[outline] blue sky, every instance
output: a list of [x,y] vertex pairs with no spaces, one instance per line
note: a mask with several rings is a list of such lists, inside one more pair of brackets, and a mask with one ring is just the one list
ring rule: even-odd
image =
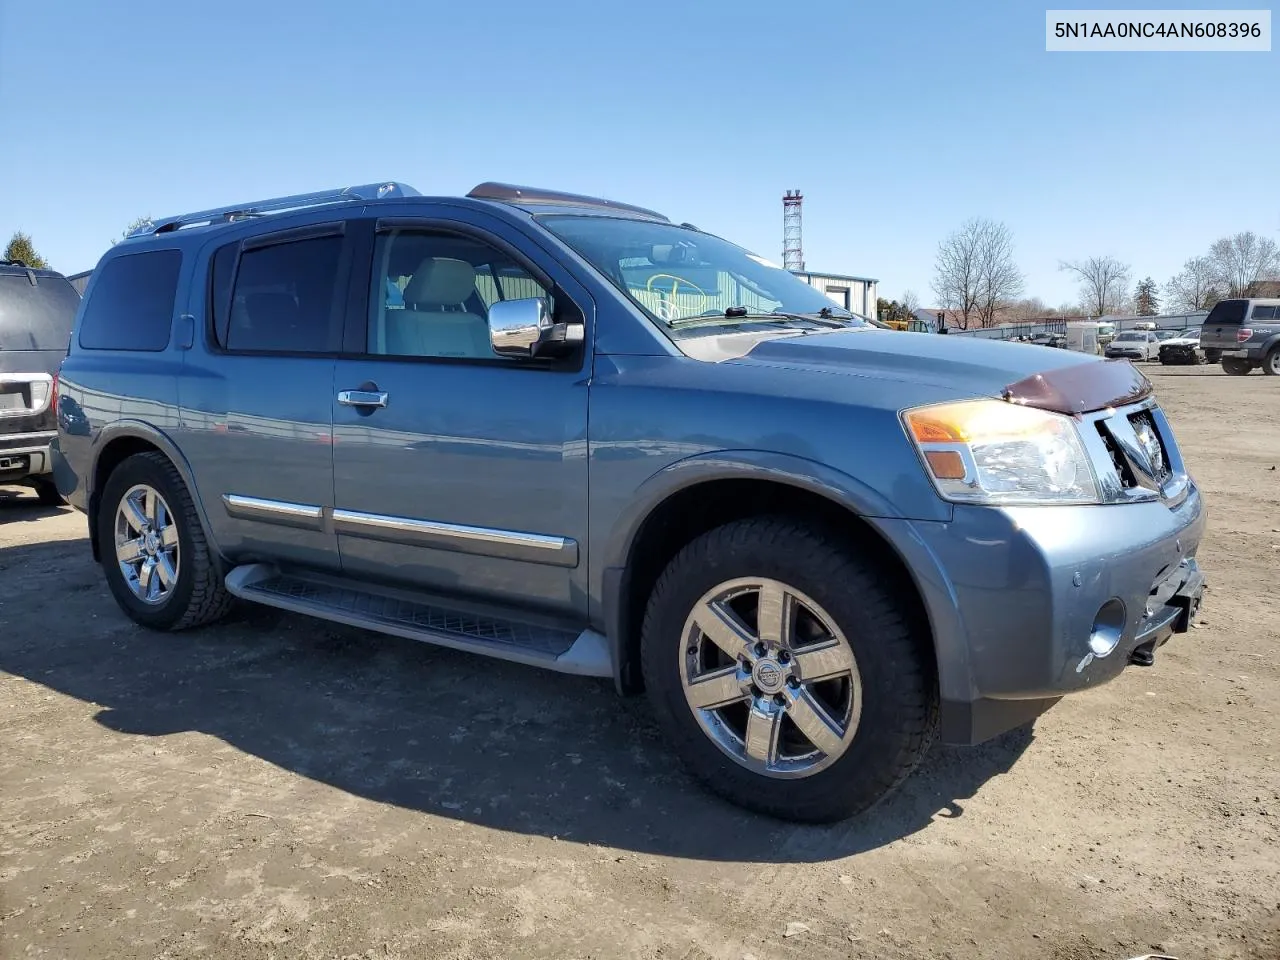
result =
[[89,268],[130,220],[249,199],[392,178],[429,193],[459,193],[492,178],[598,194],[653,207],[781,260],[781,194],[794,187],[805,193],[804,245],[808,269],[876,276],[890,298],[912,287],[927,305],[937,242],[970,215],[1002,220],[1013,230],[1028,292],[1055,304],[1074,297],[1075,285],[1056,268],[1060,259],[1109,252],[1161,282],[1219,235],[1248,228],[1280,241],[1280,54],[1051,54],[1044,52],[1045,6],[1022,3],[697,2],[589,3],[440,2],[221,0],[217,4],[0,1],[0,234],[25,229],[54,267],[69,273]]

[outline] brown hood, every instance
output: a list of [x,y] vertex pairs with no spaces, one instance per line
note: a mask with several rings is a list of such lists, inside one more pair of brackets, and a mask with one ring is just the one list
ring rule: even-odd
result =
[[1153,384],[1128,360],[1110,360],[1064,367],[1032,375],[1008,385],[1001,395],[1009,401],[1053,412],[1073,415],[1138,402],[1154,393]]

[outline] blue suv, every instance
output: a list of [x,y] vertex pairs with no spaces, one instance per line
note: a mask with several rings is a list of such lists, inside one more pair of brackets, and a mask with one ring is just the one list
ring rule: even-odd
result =
[[1130,364],[1054,349],[957,337],[903,336],[843,309],[784,269],[721,238],[638,207],[566,193],[485,182],[464,197],[425,197],[403,184],[385,183],[224,207],[157,221],[109,250],[92,273],[61,371],[54,470],[60,492],[87,515],[93,552],[120,607],[140,625],[170,632],[216,621],[235,598],[567,673],[611,678],[621,693],[646,692],[675,752],[708,787],[742,806],[793,820],[832,821],[867,810],[914,770],[934,738],[972,744],[1031,721],[1065,694],[1089,689],[1140,663],[1196,616],[1204,581],[1195,561],[1205,510],[1149,382]]

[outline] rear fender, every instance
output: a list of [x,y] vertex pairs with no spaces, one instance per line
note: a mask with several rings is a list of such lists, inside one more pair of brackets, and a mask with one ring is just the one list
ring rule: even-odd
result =
[[143,440],[155,447],[171,461],[178,471],[192,499],[206,540],[216,556],[220,557],[198,489],[195,484],[189,463],[169,436],[150,424],[135,420],[119,420],[105,427],[95,437],[89,470],[85,479],[87,512],[94,559],[99,559],[99,546],[97,542],[97,515],[101,491],[95,487],[101,455],[116,441],[127,438]]

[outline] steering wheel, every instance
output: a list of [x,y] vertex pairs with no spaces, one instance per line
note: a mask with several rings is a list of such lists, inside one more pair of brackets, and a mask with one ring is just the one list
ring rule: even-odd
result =
[[[708,294],[689,280],[668,274],[653,274],[646,283],[646,292],[650,294],[664,295],[670,298],[658,301],[658,308],[655,312],[664,320],[669,321],[675,319],[676,297],[681,285],[687,286],[698,295],[706,299]],[[664,291],[655,289],[655,281],[661,279],[668,279],[673,282],[669,294]]]

